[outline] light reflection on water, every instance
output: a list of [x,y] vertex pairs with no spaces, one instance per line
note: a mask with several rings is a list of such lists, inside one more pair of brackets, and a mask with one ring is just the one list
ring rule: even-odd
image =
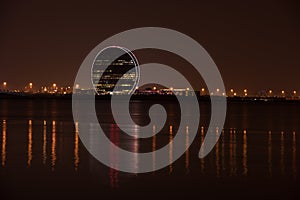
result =
[[52,121],[52,133],[51,148],[51,167],[52,171],[54,171],[56,163],[57,156],[56,153],[56,121]]
[[169,173],[171,174],[173,171],[173,128],[174,127],[170,126],[169,131],[169,145],[170,143],[169,150]]
[[43,155],[42,153],[43,157],[43,163],[45,166],[47,159],[47,123],[45,119],[43,122]]
[[[201,164],[201,174],[204,174],[205,166],[205,158],[202,157],[200,160]],[[201,139],[200,143],[202,144],[204,140],[205,132],[204,133],[204,128],[202,125],[201,130]],[[200,153],[203,157],[204,149],[201,149],[200,152]]]
[[285,175],[285,164],[284,160],[285,152],[284,135],[284,132],[282,131],[281,130],[280,145],[280,166],[282,175]]
[[[168,135],[156,135],[151,139],[150,146],[150,150],[154,151],[158,149],[160,140],[165,140],[167,136],[167,140],[170,144],[168,173],[171,174],[175,172],[179,164],[185,169],[185,173],[195,173],[195,168],[203,175],[218,177],[241,176],[247,177],[251,171],[263,170],[266,176],[270,177],[275,176],[291,176],[296,179],[297,173],[297,150],[296,131],[269,131],[257,133],[250,130],[237,130],[235,127],[228,130],[222,130],[222,134],[211,154],[206,157],[201,159],[197,158],[199,149],[188,149],[179,161],[173,162],[173,148],[172,141],[175,135],[174,128],[171,124],[168,129]],[[23,144],[27,146],[26,160],[27,167],[30,168],[41,163],[45,166],[50,165],[51,172],[55,170],[57,166],[57,161],[61,156],[61,151],[57,151],[57,123],[63,126],[66,121],[48,120],[34,120],[30,119],[23,123],[27,125],[27,137]],[[75,122],[72,140],[64,140],[60,141],[64,151],[71,146],[73,154],[72,159],[67,159],[63,162],[72,162],[73,170],[79,174],[82,157],[86,154],[80,154],[80,149],[84,148],[80,142],[78,131],[79,124]],[[16,159],[13,154],[10,154],[10,148],[13,148],[13,141],[9,141],[11,134],[8,129],[10,125],[10,120],[3,119],[1,122],[1,165],[3,169],[10,161]],[[138,138],[123,141],[119,128],[114,124],[110,124],[109,133],[109,139],[118,146],[125,142],[131,152],[139,152],[140,146],[146,144]],[[119,188],[120,184],[118,171],[111,168],[109,171],[110,186],[113,188]],[[200,132],[196,138],[196,143],[201,144],[204,140],[206,127],[200,126]],[[118,165],[119,159],[118,151],[110,150],[111,164]],[[185,133],[176,133],[179,134],[184,134],[186,147],[189,147],[190,139],[189,127],[187,125]],[[139,162],[136,157],[132,162],[132,167],[139,168]],[[140,130],[136,127],[131,127],[137,137]],[[153,169],[156,165],[156,156],[153,152]],[[216,135],[220,134],[220,130],[216,127],[215,132]],[[157,128],[153,125],[153,133]],[[50,163],[47,163],[47,158],[50,158]],[[262,167],[257,169],[257,163]],[[50,144],[50,151],[48,151],[48,144]],[[40,154],[41,157],[35,156]]]
[[153,125],[153,130],[152,145],[152,149],[151,149],[153,153],[152,152],[152,157],[153,161],[152,164],[153,168],[151,169],[155,170],[156,166],[155,164],[156,162],[156,151],[155,153],[156,147],[156,133],[155,135],[156,131],[156,127],[157,126]]
[[1,148],[2,146],[1,150],[2,166],[5,166],[6,160],[6,120],[3,120],[2,123],[2,143]]
[[248,172],[247,156],[247,132],[245,129],[243,132],[243,159],[242,161],[243,165],[242,163],[243,167],[243,172],[244,176],[247,176]]
[[27,164],[29,168],[31,166],[32,156],[32,120],[28,120],[28,150],[27,154],[28,154],[27,160]]
[[[216,172],[216,176],[219,177],[220,177],[220,171],[219,156],[219,143],[217,142],[215,146],[215,158]],[[216,134],[219,134],[219,129],[216,129]]]
[[74,166],[76,171],[78,170],[79,162],[80,162],[79,153],[79,135],[78,122],[76,122],[75,125],[75,134],[74,149]]
[[292,148],[292,167],[293,177],[296,178],[297,174],[297,167],[296,160],[297,162],[296,157],[296,133],[297,132],[293,131],[293,136],[292,143],[293,141]]
[[268,168],[269,176],[272,177],[272,133],[270,130],[268,133]]
[[189,166],[189,147],[188,149],[189,145],[189,128],[190,127],[186,126],[186,137],[185,135],[186,139],[186,146],[185,161],[185,166],[186,172],[188,172]]

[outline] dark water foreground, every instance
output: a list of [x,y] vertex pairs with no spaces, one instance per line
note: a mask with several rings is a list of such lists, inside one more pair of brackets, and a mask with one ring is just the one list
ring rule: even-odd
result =
[[[220,139],[215,147],[205,159],[198,159],[199,150],[209,123],[210,110],[208,102],[200,103],[201,115],[200,127],[195,140],[190,148],[177,161],[173,162],[172,150],[170,147],[169,156],[170,165],[158,171],[144,174],[132,174],[119,172],[101,164],[90,155],[80,141],[78,134],[78,124],[73,123],[71,103],[70,99],[50,100],[26,99],[12,100],[14,99],[0,100],[0,148],[1,152],[0,181],[1,200],[8,199],[112,199],[116,198],[135,199],[238,199],[296,199],[300,197],[299,182],[300,160],[300,105],[292,102],[229,103],[226,123]],[[168,112],[168,120],[162,132],[150,139],[134,139],[128,137],[118,129],[110,114],[108,101],[98,101],[96,106],[101,124],[110,140],[122,147],[134,152],[146,152],[155,150],[172,141],[179,124],[178,120],[179,111],[175,101],[163,102]],[[139,124],[146,124],[150,121],[146,114],[150,105],[158,102],[146,101],[134,101],[130,106],[133,119]],[[190,138],[188,126],[184,133],[178,133],[187,144]],[[132,160],[132,167],[138,168],[140,164],[138,160]],[[118,152],[106,152],[114,158],[118,158]],[[154,153],[152,163],[154,168],[156,163]]]

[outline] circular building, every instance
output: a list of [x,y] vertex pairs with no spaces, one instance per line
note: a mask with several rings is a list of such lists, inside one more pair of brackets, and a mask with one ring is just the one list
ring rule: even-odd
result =
[[92,70],[92,81],[95,90],[97,94],[132,94],[138,84],[140,72],[138,62],[136,58],[133,53],[129,50],[125,48],[116,46],[110,46],[100,51],[96,57],[93,63]]

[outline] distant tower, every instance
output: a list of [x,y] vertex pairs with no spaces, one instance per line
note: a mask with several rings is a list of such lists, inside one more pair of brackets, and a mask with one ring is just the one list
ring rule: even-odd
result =
[[[112,46],[106,48],[99,52],[93,64],[92,71],[92,82],[94,86],[95,91],[99,94],[132,94],[134,91],[138,83],[140,74],[138,62],[136,58],[133,53],[122,47]],[[120,81],[118,87],[116,84]]]

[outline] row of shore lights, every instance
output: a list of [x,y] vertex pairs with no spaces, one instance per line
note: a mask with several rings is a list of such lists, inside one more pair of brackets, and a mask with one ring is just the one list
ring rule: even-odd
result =
[[[235,96],[237,96],[237,93],[233,90],[235,89],[230,89],[230,95]],[[249,90],[245,89],[242,91],[244,92],[244,96],[248,96],[248,91]],[[7,87],[7,82],[3,82],[3,89],[5,90]],[[33,84],[31,81],[29,84],[29,89],[32,89],[33,88]],[[273,91],[271,90],[269,90],[268,93],[271,97],[273,95]],[[282,97],[283,96],[284,96],[286,92],[283,89],[281,92]],[[56,88],[58,84],[54,83],[52,85],[53,88]],[[295,89],[293,92],[293,95],[297,95],[297,91]],[[202,88],[201,91],[201,93],[205,93],[205,88]],[[76,89],[80,88],[79,87],[78,83],[77,85],[76,83]],[[44,86],[44,91],[47,92],[47,88],[45,87]],[[216,92],[219,93],[220,91],[220,89],[217,89]],[[221,94],[224,96],[227,94],[223,93]],[[156,86],[155,89],[153,90],[156,90]],[[186,89],[189,90],[189,88]],[[213,93],[212,94],[213,96]]]
[[[3,89],[6,90],[7,88],[8,83],[7,82],[3,82],[2,86],[3,84]],[[33,89],[33,83],[31,82],[28,84],[29,88],[28,86],[29,89]],[[57,88],[57,84],[55,82],[54,84],[53,82],[52,87],[56,89]],[[47,87],[42,87],[44,92],[47,92]],[[77,83],[76,87],[79,87]]]
[[[230,89],[229,93],[227,94],[230,96],[237,96],[237,93],[233,90],[235,89]],[[244,89],[243,91],[243,93],[244,91],[243,96],[247,97],[248,95],[248,89]],[[218,94],[219,96],[220,92],[220,89],[216,89],[216,93],[212,92],[210,93],[211,95]],[[206,90],[205,88],[201,88],[201,94],[206,94]],[[268,93],[269,96],[272,96],[273,95],[273,91],[271,90],[269,90]],[[281,95],[284,96],[285,96],[286,93],[285,90],[281,90]],[[292,94],[295,96],[297,95],[297,91],[295,89]],[[168,88],[172,91],[174,90],[172,86],[171,88]],[[225,96],[226,96],[226,93],[223,92],[222,95]],[[154,87],[153,86],[153,90],[155,90],[158,88]],[[186,87],[186,91],[188,91],[191,89],[187,88]]]
[[[233,90],[235,89],[230,89],[230,95],[233,96],[237,96],[237,93]],[[247,96],[248,96],[248,90],[246,89],[243,90],[244,94],[242,95]],[[269,96],[272,96],[274,94],[272,90],[269,90],[268,93]],[[284,96],[285,96],[286,93],[285,90],[281,90],[281,95]],[[202,87],[201,92],[202,93],[204,94],[206,92],[204,87],[203,89]],[[292,94],[295,96],[296,94],[297,96],[297,92],[295,89]],[[220,91],[220,89],[217,89],[216,92],[219,93]],[[225,96],[225,93],[222,93],[223,96]],[[214,94],[212,93],[211,93],[212,95]]]

